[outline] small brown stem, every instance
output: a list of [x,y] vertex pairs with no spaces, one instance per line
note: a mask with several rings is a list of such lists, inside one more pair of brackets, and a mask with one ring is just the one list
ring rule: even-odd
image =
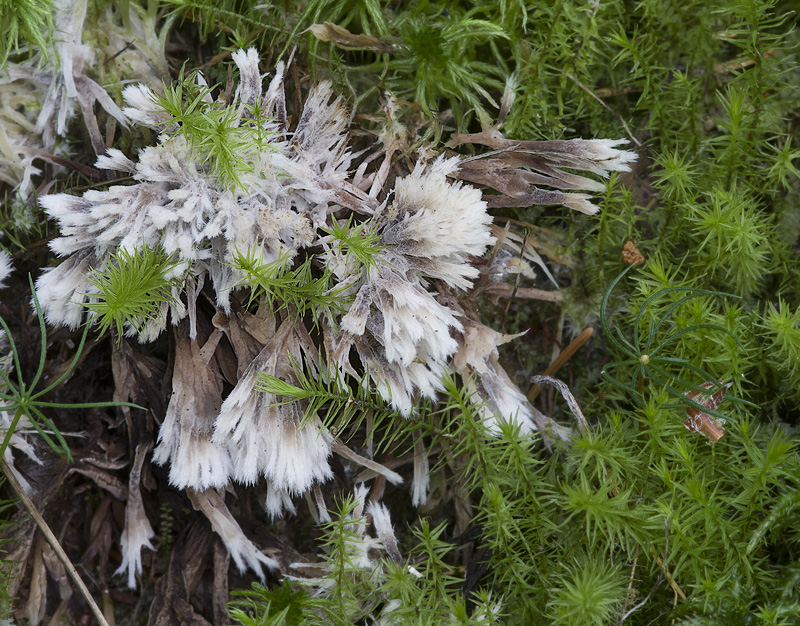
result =
[[577,402],[566,384],[555,378],[548,376],[534,376],[530,379],[536,384],[543,383],[547,383],[553,386],[559,391],[566,402],[577,421],[581,430],[586,437],[590,436],[590,432],[588,424]]
[[[568,345],[548,367],[543,374],[546,376],[554,376],[561,367],[590,339],[593,334],[593,328],[590,327],[585,329]],[[527,395],[528,401],[532,403],[541,391],[541,386],[534,384],[530,389]]]
[[532,288],[514,288],[513,286],[504,284],[495,284],[493,285],[488,285],[483,289],[483,293],[494,295],[501,297],[511,297],[523,299],[533,299],[554,302],[560,302],[564,299],[560,291],[550,291]]
[[22,487],[4,460],[0,459],[0,465],[7,480],[17,496],[26,508],[47,541],[50,545],[81,593],[98,622],[102,626],[109,626],[108,622],[72,563],[66,554],[52,531]]

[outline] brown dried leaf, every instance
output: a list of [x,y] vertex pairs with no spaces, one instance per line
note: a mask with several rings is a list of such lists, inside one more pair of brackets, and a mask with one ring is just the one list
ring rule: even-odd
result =
[[[507,139],[495,126],[473,134],[454,134],[446,146],[452,148],[467,143],[495,148],[494,152],[464,160],[453,177],[496,190],[501,194],[484,195],[484,199],[491,208],[539,205],[562,205],[587,214],[594,214],[599,209],[592,204],[590,196],[582,193],[565,193],[561,190],[601,191],[606,187],[601,182],[565,171],[564,168],[587,171],[607,177],[610,170],[629,171],[628,162],[636,158],[633,153],[613,149],[615,142],[579,139],[546,141],[518,141]],[[539,189],[540,184],[553,189]]]
[[43,557],[42,546],[45,542],[38,533],[34,549],[34,555],[31,567],[31,577],[26,605],[27,613],[27,617],[31,626],[37,626],[45,616],[47,583],[46,574],[46,570]]
[[124,453],[120,450],[115,450],[112,448],[104,448],[104,443],[102,440],[97,442],[98,446],[104,449],[102,454],[96,450],[92,450],[86,455],[77,460],[101,469],[114,470],[122,469],[129,464],[129,460],[124,457]]
[[213,602],[213,616],[215,626],[227,626],[229,622],[227,607],[229,600],[228,571],[229,569],[230,557],[223,543],[219,538],[215,538],[214,543],[214,573],[213,594],[212,598]]
[[[222,480],[220,472],[225,470],[218,465],[219,458],[225,458],[226,452],[218,450],[218,446],[211,441],[217,416],[222,404],[222,385],[216,360],[204,351],[197,341],[189,338],[189,322],[185,318],[174,329],[175,342],[172,393],[165,417],[160,429],[159,444],[154,453],[155,463],[162,464],[170,462],[170,483],[179,487],[202,484],[209,485]],[[202,464],[190,462],[198,457],[206,462]],[[213,335],[209,341],[216,342],[217,336]]]
[[96,569],[103,572],[107,563],[112,542],[112,523],[110,507],[111,503],[111,498],[107,497],[102,500],[92,516],[87,533],[88,545],[81,559],[82,564],[89,566],[91,559],[97,555],[99,563]]
[[193,607],[183,598],[178,598],[175,602],[173,609],[178,619],[178,623],[181,626],[212,626],[211,623],[195,612]]
[[253,542],[246,537],[240,526],[228,509],[223,498],[216,490],[210,489],[201,492],[188,488],[186,492],[195,509],[202,512],[210,522],[213,529],[222,540],[241,573],[248,568],[256,572],[263,581],[262,564],[273,569],[278,567],[277,562],[263,554]]
[[355,34],[344,28],[335,24],[328,22],[323,22],[325,23],[312,25],[308,30],[319,40],[325,42],[331,42],[339,46],[369,50],[379,53],[388,53],[398,50],[398,45],[372,36]]
[[112,372],[115,386],[113,400],[120,402],[130,402],[148,407],[150,411],[133,411],[128,407],[119,407],[128,425],[128,432],[132,449],[141,442],[152,439],[153,422],[151,414],[163,415],[165,411],[163,390],[166,368],[165,362],[160,359],[142,354],[137,347],[124,338],[119,345],[112,348]]
[[126,486],[116,476],[90,465],[86,465],[82,467],[75,467],[70,469],[68,473],[75,473],[80,474],[89,478],[98,486],[108,492],[119,500],[127,500],[128,496],[128,491]]
[[165,580],[166,584],[156,585],[157,592],[149,613],[148,626],[210,626],[209,622],[195,612],[188,601],[192,593],[199,583],[206,564],[206,559],[211,547],[212,536],[211,531],[206,524],[194,523],[179,539],[173,550],[168,571]]
[[71,597],[73,591],[65,567],[52,548],[46,541],[41,542],[42,550],[42,557],[47,570],[58,585],[61,600],[66,600]]
[[35,530],[35,524],[28,513],[23,510],[24,516],[19,514],[15,515],[8,527],[7,533],[2,536],[2,541],[4,549],[0,551],[2,558],[12,564],[9,579],[10,584],[7,589],[10,596],[17,596],[25,576],[34,542]]
[[[16,596],[20,590],[30,561],[36,532],[36,525],[25,508],[20,505],[19,509],[11,518],[11,522],[5,526],[5,532],[0,535],[0,555],[13,564],[9,578],[10,583],[7,589],[9,595]],[[37,491],[32,498],[37,509],[44,515],[46,510],[53,500],[64,496],[65,492],[64,483],[67,473],[65,469],[52,476],[40,486],[36,481],[30,481]]]
[[[225,333],[236,355],[236,367],[226,366],[226,357],[221,355],[222,351],[218,349],[218,353],[224,373],[231,383],[235,384],[239,379],[246,368],[252,361],[275,333],[275,316],[270,314],[256,316],[244,310],[234,301],[232,305],[232,316],[225,316],[219,309],[211,321],[215,327]],[[233,373],[228,372],[233,369]]]
[[502,152],[483,157],[476,157],[461,164],[459,178],[490,186],[496,190],[511,196],[523,196],[532,185],[544,185],[562,190],[574,190],[601,191],[603,187],[602,183],[586,177],[563,171],[549,165],[545,159],[537,155],[520,152]]

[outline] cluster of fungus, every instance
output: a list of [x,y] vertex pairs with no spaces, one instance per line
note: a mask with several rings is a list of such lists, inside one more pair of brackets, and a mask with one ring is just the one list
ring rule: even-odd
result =
[[[532,407],[498,362],[497,345],[511,339],[470,318],[459,305],[459,295],[471,289],[480,273],[474,262],[492,247],[513,247],[513,238],[495,237],[489,207],[559,204],[587,213],[597,211],[586,194],[570,190],[598,191],[604,184],[573,172],[583,170],[606,177],[610,171],[626,171],[634,154],[616,148],[618,140],[581,140],[542,142],[513,141],[502,136],[499,124],[474,135],[455,135],[451,146],[469,143],[494,148],[484,156],[467,158],[429,146],[410,152],[407,133],[391,115],[391,102],[387,102],[387,122],[377,147],[367,151],[351,149],[350,112],[327,81],[310,88],[296,123],[290,123],[284,92],[287,66],[281,61],[265,82],[255,49],[234,52],[239,86],[228,102],[202,102],[201,106],[225,108],[229,125],[257,125],[269,142],[243,143],[239,157],[249,165],[234,185],[221,180],[145,85],[129,86],[124,92],[126,120],[155,129],[158,141],[132,157],[112,148],[99,158],[95,167],[128,175],[132,182],[75,195],[57,194],[43,196],[40,203],[61,230],[50,246],[63,261],[41,274],[35,288],[48,323],[76,328],[93,315],[88,305],[102,297],[91,275],[122,250],[158,249],[168,256],[171,296],[162,302],[156,314],[126,326],[128,334],[149,343],[165,332],[173,333],[172,393],[155,442],[154,461],[169,466],[170,483],[188,491],[193,503],[209,517],[240,568],[275,564],[246,538],[215,491],[230,485],[266,482],[266,508],[272,516],[294,511],[293,499],[332,478],[331,454],[361,460],[297,402],[287,403],[257,387],[262,373],[295,384],[297,366],[321,376],[330,371],[364,380],[397,414],[409,416],[421,398],[435,399],[444,374],[457,373],[472,386],[471,395],[489,424],[500,418],[516,421],[524,430],[564,431]],[[313,324],[285,303],[263,297],[252,303],[248,274],[235,261],[243,254],[262,267],[279,262],[288,268],[310,258],[313,271],[328,276],[329,290],[347,306],[327,309]],[[140,505],[130,501],[123,546],[130,584],[153,531]],[[334,246],[330,232],[349,228],[352,237],[368,232],[375,244],[370,263],[359,262],[342,246]],[[414,501],[425,500],[425,464],[415,464]],[[140,467],[148,448],[141,446],[133,465]],[[400,480],[396,473],[371,462],[391,480]],[[505,97],[501,120],[513,99]]]

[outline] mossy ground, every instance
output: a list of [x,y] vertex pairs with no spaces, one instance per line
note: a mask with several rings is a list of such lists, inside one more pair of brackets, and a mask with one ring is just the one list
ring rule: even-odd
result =
[[[517,97],[503,128],[511,139],[630,138],[639,159],[630,175],[612,177],[595,217],[546,206],[496,212],[542,253],[564,297],[559,304],[515,297],[468,296],[463,304],[503,333],[528,332],[502,349],[503,365],[523,389],[580,330],[594,326],[594,337],[557,375],[568,383],[590,424],[590,432],[552,450],[507,426],[499,436],[487,436],[456,381],[448,381],[442,402],[400,427],[386,427],[374,436],[397,437],[380,448],[383,462],[408,455],[413,436],[421,436],[432,456],[431,494],[427,506],[412,510],[407,488],[387,486],[383,495],[404,553],[421,578],[394,566],[376,583],[346,559],[347,524],[338,515],[327,529],[316,525],[300,504],[298,517],[272,522],[263,511],[264,492],[244,489],[228,505],[251,538],[282,563],[312,559],[325,548],[336,585],[326,598],[315,598],[274,578],[241,602],[234,620],[245,624],[367,624],[391,598],[404,600],[393,614],[399,624],[472,623],[485,608],[498,606],[500,622],[512,624],[800,624],[797,425],[800,418],[800,138],[800,67],[797,63],[796,3],[770,0],[554,2],[530,1],[399,2],[311,0],[303,4],[172,0],[144,5],[176,19],[165,48],[172,72],[202,67],[209,84],[227,84],[227,50],[252,44],[260,49],[265,71],[293,51],[290,109],[295,112],[309,81],[331,78],[354,110],[355,136],[365,147],[374,141],[382,89],[399,99],[398,119],[425,141],[444,143],[453,132],[474,132],[495,119],[506,76],[516,73]],[[127,474],[113,463],[125,456],[130,432],[153,426],[139,414],[94,410],[58,411],[50,417],[69,438],[74,464],[41,446],[42,465],[23,464],[39,490],[37,503],[104,608],[122,624],[153,623],[161,605],[182,603],[208,623],[224,623],[229,590],[247,588],[253,580],[228,567],[220,542],[183,493],[168,486],[165,468],[145,465],[144,508],[156,527],[155,552],[144,552],[144,573],[134,593],[115,576],[124,507],[113,491]],[[7,196],[3,243],[15,256],[18,270],[0,306],[18,346],[25,376],[36,371],[39,338],[25,277],[50,263],[45,244],[53,228],[34,212],[34,227],[19,228],[20,208]],[[88,614],[77,593],[61,602],[52,568],[42,577],[41,542],[23,513],[7,507],[5,530],[10,590],[23,623],[36,576],[52,579],[43,598],[47,618],[60,609],[66,624]],[[170,345],[166,338],[146,347],[126,340],[116,358],[131,363],[136,402],[163,416]],[[110,399],[113,393],[111,338],[90,342],[73,377],[48,398],[55,403]],[[687,409],[679,396],[701,385],[700,370],[733,386],[718,410],[726,416],[725,435],[715,444],[683,427]],[[634,374],[638,345],[628,346],[638,334],[668,359],[668,380]],[[305,29],[328,21],[377,40],[373,45],[320,43]],[[624,268],[623,247],[632,240],[646,261],[621,281],[608,302],[605,335],[600,318],[602,296]],[[73,357],[76,335],[63,329],[50,333],[46,372]],[[354,475],[339,464],[325,496],[347,512]],[[546,388],[536,402],[545,413],[569,425],[574,419],[556,392]],[[77,126],[70,141],[74,161],[94,165],[87,137]],[[33,43],[46,27],[34,11],[18,32]],[[99,183],[74,174],[51,181],[62,191]],[[115,145],[128,152],[152,139],[121,132]],[[534,280],[521,276],[508,286],[554,288],[539,271]],[[705,291],[678,305],[688,288]]]

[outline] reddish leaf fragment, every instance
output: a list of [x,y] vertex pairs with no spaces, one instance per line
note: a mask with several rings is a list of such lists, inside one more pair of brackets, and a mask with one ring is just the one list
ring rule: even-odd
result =
[[639,250],[638,248],[636,239],[631,238],[626,241],[623,248],[622,257],[624,262],[629,265],[639,265],[645,263],[645,258]]
[[[687,418],[684,422],[684,427],[693,432],[700,432],[709,439],[712,443],[718,441],[724,434],[723,421],[712,416],[694,407],[687,407]],[[713,411],[720,406],[727,390],[732,386],[732,381],[721,386],[712,394],[704,394],[700,391],[694,390],[686,394],[686,397]],[[718,385],[711,381],[702,383],[701,388],[710,390]]]

